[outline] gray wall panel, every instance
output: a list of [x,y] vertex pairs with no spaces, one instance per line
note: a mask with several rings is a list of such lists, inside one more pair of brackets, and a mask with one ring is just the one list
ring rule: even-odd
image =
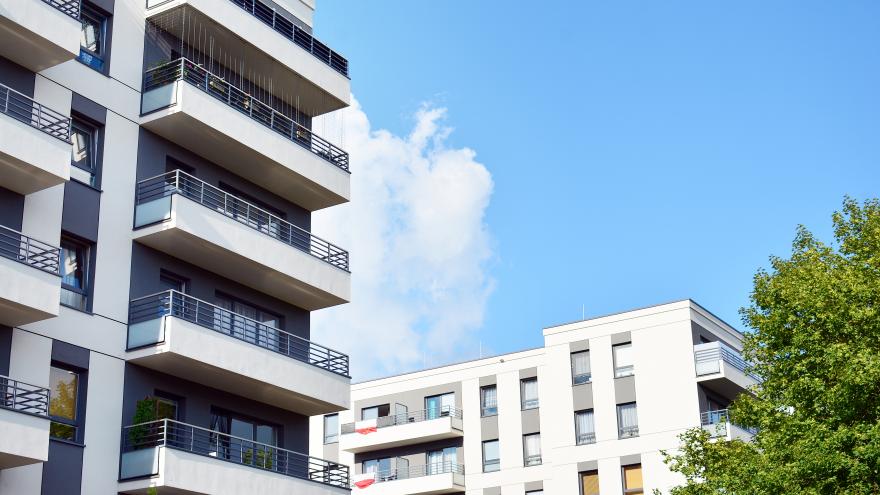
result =
[[42,495],[73,495],[81,493],[81,489],[83,458],[83,446],[71,444],[66,442],[51,440],[49,444],[49,452],[48,461],[42,465]]
[[31,98],[34,96],[35,78],[35,73],[26,68],[0,56],[0,83],[10,87],[15,90]]
[[354,417],[358,420],[361,416],[361,408],[386,404],[390,404],[392,413],[394,412],[394,404],[398,403],[407,406],[409,412],[420,411],[425,409],[425,398],[451,392],[455,393],[456,399],[456,404],[460,409],[462,402],[462,387],[461,382],[454,382],[446,384],[406,391],[390,395],[382,396],[365,400],[357,401],[353,404]]
[[589,409],[593,409],[594,407],[592,388],[592,383],[587,383],[572,387],[574,411],[577,411]]
[[73,180],[65,182],[62,218],[62,230],[89,241],[96,242],[98,237],[100,201],[101,194],[98,190]]
[[522,434],[528,434],[540,432],[540,420],[539,409],[534,409],[521,411],[522,419]]
[[628,376],[614,379],[615,399],[617,404],[627,403],[636,401],[635,376]]
[[19,231],[21,232],[24,207],[25,196],[4,188],[0,187],[0,225]]
[[10,327],[0,325],[0,375],[8,376],[10,363],[13,329]]
[[481,418],[481,441],[491,440],[499,438],[498,415]]
[[622,333],[613,334],[611,337],[611,341],[612,345],[622,344],[626,343],[631,342],[631,332],[620,332]]

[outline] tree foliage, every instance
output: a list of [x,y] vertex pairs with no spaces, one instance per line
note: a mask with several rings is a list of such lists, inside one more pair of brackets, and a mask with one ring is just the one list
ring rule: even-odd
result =
[[798,230],[790,259],[771,257],[771,271],[761,270],[755,276],[750,306],[741,310],[744,322],[751,330],[744,340],[744,356],[754,364],[752,371],[764,380],[751,394],[743,394],[731,406],[732,421],[759,430],[752,442],[730,441],[715,442],[699,429],[682,434],[682,449],[674,455],[665,455],[668,466],[686,477],[686,485],[672,489],[673,495],[847,494],[880,494],[880,203],[877,199],[859,203],[847,197],[841,210],[833,215],[835,244],[826,246],[802,226]]

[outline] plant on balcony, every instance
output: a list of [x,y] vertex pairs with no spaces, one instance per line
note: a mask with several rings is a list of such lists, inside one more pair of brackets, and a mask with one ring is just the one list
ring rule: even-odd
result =
[[252,465],[266,469],[273,470],[273,458],[272,451],[260,449],[256,450],[256,455],[254,458],[254,449],[246,449],[243,453],[242,460],[244,464]]
[[129,445],[135,450],[146,447],[146,441],[150,435],[155,433],[156,426],[153,424],[143,424],[153,422],[157,420],[157,402],[155,398],[148,397],[141,400],[137,401],[134,414],[132,418],[132,427],[129,428],[128,435]]

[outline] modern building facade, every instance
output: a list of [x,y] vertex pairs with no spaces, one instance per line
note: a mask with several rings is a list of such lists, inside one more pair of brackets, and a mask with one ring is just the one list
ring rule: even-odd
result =
[[246,493],[334,494],[349,490],[348,466],[308,455],[309,418],[350,408],[349,357],[310,339],[310,312],[350,301],[349,252],[311,233],[311,213],[350,200],[349,154],[313,130],[313,119],[349,106],[350,84],[347,59],[312,36],[313,0],[0,0],[0,493],[15,495],[141,493],[235,494]]
[[690,428],[704,427],[717,438],[748,438],[750,433],[728,422],[726,408],[735,397],[757,383],[740,356],[742,334],[692,301],[686,300],[543,329],[545,347],[353,384],[351,410],[311,418],[311,454],[351,465],[355,493],[379,495],[429,494],[512,495],[549,493],[555,495],[636,494],[666,491],[682,481],[664,465],[661,450],[674,450],[679,444],[678,435]]

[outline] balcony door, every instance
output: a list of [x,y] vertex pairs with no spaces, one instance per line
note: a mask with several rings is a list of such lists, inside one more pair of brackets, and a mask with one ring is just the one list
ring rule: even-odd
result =
[[457,464],[457,447],[449,447],[441,450],[428,451],[427,456],[427,475],[441,474],[451,471],[452,467]]
[[227,311],[215,311],[215,327],[223,332],[238,338],[270,349],[282,351],[282,347],[286,347],[280,340],[280,334],[276,329],[280,328],[281,317],[277,315],[258,308],[251,304],[220,294],[216,294],[216,305]]
[[427,397],[425,399],[426,419],[435,419],[442,416],[450,416],[456,407],[455,396],[454,392],[445,394]]
[[277,449],[273,448],[278,445],[281,427],[259,420],[239,415],[224,410],[214,409],[212,413],[212,443],[217,447],[214,455],[237,463],[250,465],[265,469],[282,470],[286,467],[286,459],[279,458]]

